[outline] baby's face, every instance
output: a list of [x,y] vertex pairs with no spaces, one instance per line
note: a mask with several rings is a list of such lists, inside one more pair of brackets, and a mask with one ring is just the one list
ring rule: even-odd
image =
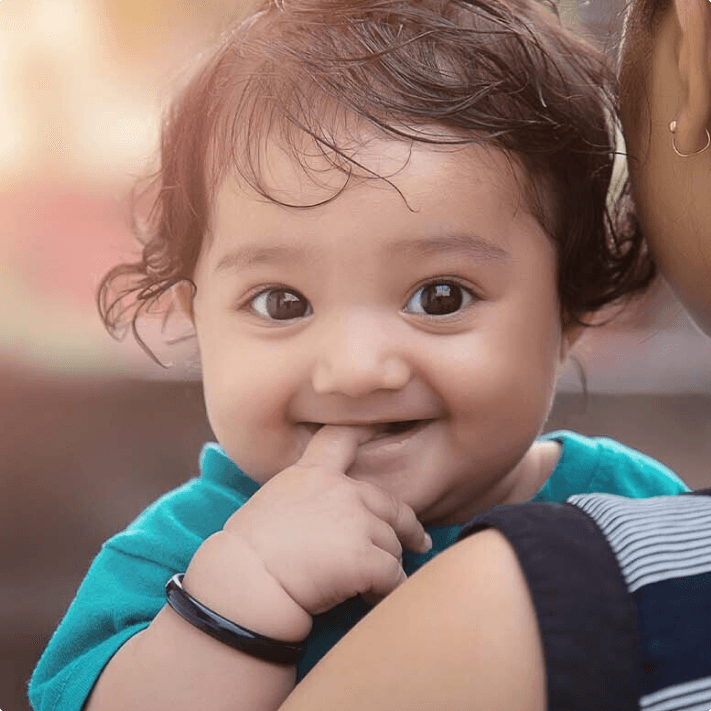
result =
[[[354,181],[333,201],[307,209],[279,206],[229,179],[221,187],[215,203],[212,238],[207,241],[194,277],[197,288],[194,309],[208,413],[214,432],[231,459],[261,484],[298,459],[319,424],[376,425],[376,434],[361,446],[347,475],[381,486],[412,506],[425,524],[461,523],[479,509],[508,499],[520,485],[518,464],[545,422],[564,349],[556,284],[555,250],[539,224],[526,210],[510,164],[499,151],[472,147],[445,150],[382,140],[369,144],[357,154],[360,162],[390,178],[402,195],[382,180]],[[310,177],[272,146],[267,179],[273,195],[290,204],[312,204],[332,196],[345,179],[342,173],[328,168]]]

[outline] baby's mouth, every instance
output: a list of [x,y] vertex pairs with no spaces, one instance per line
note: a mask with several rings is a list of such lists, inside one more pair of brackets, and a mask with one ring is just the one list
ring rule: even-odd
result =
[[[327,423],[349,426],[362,426],[367,427],[373,431],[373,435],[363,442],[361,446],[377,441],[392,437],[394,438],[400,436],[413,434],[434,421],[433,419],[415,419],[411,420],[405,420],[374,423]],[[325,423],[305,422],[304,424],[314,435]]]
[[383,439],[389,437],[393,437],[414,432],[432,421],[433,420],[405,420],[374,424],[375,433],[366,443]]

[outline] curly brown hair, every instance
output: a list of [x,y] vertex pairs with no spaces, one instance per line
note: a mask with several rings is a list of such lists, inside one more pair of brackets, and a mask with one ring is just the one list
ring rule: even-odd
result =
[[120,336],[128,325],[143,346],[135,325],[138,317],[176,283],[190,280],[209,228],[211,203],[222,178],[232,171],[272,201],[261,177],[260,157],[265,140],[276,138],[308,170],[303,137],[347,174],[364,170],[353,155],[353,134],[344,141],[342,127],[350,116],[392,140],[452,145],[489,144],[501,150],[524,169],[528,203],[557,248],[558,286],[563,322],[587,325],[585,316],[646,288],[655,276],[655,266],[621,199],[611,209],[608,197],[615,162],[618,125],[616,78],[603,54],[562,26],[552,6],[531,0],[261,0],[248,20],[225,33],[217,47],[208,53],[171,106],[163,124],[160,171],[154,176],[155,199],[145,229],[137,231],[144,248],[139,261],[116,266],[104,276],[98,291],[98,305],[104,323],[113,335]]

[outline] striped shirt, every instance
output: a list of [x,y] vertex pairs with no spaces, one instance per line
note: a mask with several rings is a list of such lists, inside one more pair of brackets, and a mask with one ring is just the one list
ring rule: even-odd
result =
[[711,499],[707,496],[657,497],[645,500],[632,500],[608,494],[571,496],[568,502],[578,507],[594,520],[613,551],[628,589],[636,603],[644,656],[643,691],[638,705],[644,711],[711,711]]

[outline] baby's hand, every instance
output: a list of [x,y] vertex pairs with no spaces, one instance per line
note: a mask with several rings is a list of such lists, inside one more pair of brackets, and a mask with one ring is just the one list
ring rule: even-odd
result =
[[225,533],[239,538],[261,559],[265,568],[300,607],[311,615],[320,613],[357,594],[361,594],[371,601],[384,597],[406,579],[401,563],[402,546],[421,553],[430,549],[429,539],[412,509],[375,485],[350,479],[345,473],[356,457],[358,446],[373,433],[362,427],[323,426],[312,438],[300,459],[265,483],[251,499],[229,519],[224,528]]

